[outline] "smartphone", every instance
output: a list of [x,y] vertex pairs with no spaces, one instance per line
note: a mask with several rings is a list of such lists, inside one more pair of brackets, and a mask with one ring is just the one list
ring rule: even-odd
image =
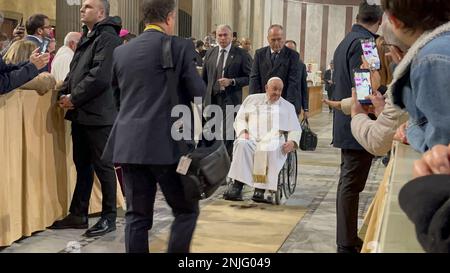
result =
[[47,38],[44,38],[39,50],[40,54],[45,54],[47,52],[48,48],[49,45],[51,40]]
[[371,77],[370,70],[355,70],[354,73],[354,81],[358,100],[361,104],[366,105],[370,105],[373,103],[369,100],[365,98],[372,94],[371,79]]
[[361,40],[361,44],[364,56],[366,60],[369,64],[371,70],[377,70],[381,69],[381,63],[378,51],[376,45],[375,41],[372,37],[371,39],[363,39]]

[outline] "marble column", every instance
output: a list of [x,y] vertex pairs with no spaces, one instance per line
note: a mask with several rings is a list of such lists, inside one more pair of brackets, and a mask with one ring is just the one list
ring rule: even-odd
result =
[[141,15],[140,6],[143,0],[118,0],[118,14],[122,19],[123,28],[127,29],[131,32],[135,34],[140,34],[140,29]]
[[237,15],[235,28],[235,31],[238,32],[238,37],[241,38],[250,38],[252,30],[251,31],[252,23],[251,25],[252,15],[252,1],[250,0],[237,0],[235,4],[235,14]]
[[264,17],[265,11],[265,6],[266,0],[253,0],[253,12],[252,21],[253,19],[252,35],[253,49],[256,50],[262,47],[263,47],[266,42],[266,33],[264,24],[265,20],[265,15]]
[[211,0],[193,0],[192,17],[192,37],[194,37],[198,39],[202,39],[207,36],[208,30],[208,26],[207,13],[208,15],[207,2]]
[[212,29],[215,29],[218,25],[225,24],[230,25],[233,30],[235,26],[234,21],[234,1],[226,0],[212,0]]
[[82,25],[80,20],[80,16],[81,0],[56,0],[56,7],[56,38],[58,45],[58,47],[62,46],[65,36],[70,32],[75,31],[80,32],[82,29]]

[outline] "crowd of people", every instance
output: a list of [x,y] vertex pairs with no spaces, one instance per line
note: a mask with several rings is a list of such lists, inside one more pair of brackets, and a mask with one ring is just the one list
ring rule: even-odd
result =
[[[52,224],[51,229],[87,229],[85,237],[101,236],[116,230],[116,176],[114,164],[121,166],[127,205],[125,239],[126,251],[132,253],[149,251],[148,232],[152,227],[155,197],[158,183],[174,215],[168,251],[175,253],[188,253],[200,210],[198,200],[186,200],[177,167],[183,154],[174,139],[168,138],[172,133],[171,110],[171,92],[178,93],[180,104],[190,107],[195,98],[201,98],[204,107],[213,106],[221,110],[216,136],[224,141],[232,162],[229,176],[232,182],[224,197],[228,201],[241,201],[244,184],[255,188],[253,202],[267,202],[266,191],[275,191],[278,175],[289,153],[298,149],[302,129],[299,122],[300,113],[308,119],[308,68],[300,58],[295,41],[285,39],[284,26],[270,25],[267,34],[268,46],[258,49],[251,57],[251,40],[243,38],[240,42],[230,26],[221,25],[203,40],[170,37],[172,67],[165,67],[163,42],[174,34],[176,19],[176,0],[146,0],[141,4],[146,28],[138,37],[122,27],[120,18],[109,16],[108,0],[84,0],[80,9],[83,31],[68,33],[61,48],[55,53],[55,43],[48,17],[41,14],[32,15],[23,26],[16,28],[10,42],[0,36],[5,51],[0,61],[0,95],[18,88],[40,90],[58,89],[58,106],[66,111],[66,118],[72,125],[73,158],[77,172],[77,181],[68,216]],[[414,171],[419,180],[408,184],[400,201],[406,212],[418,226],[418,237],[428,252],[449,252],[449,236],[439,231],[448,226],[448,202],[450,166],[450,111],[448,106],[450,58],[450,1],[434,1],[435,8],[430,8],[427,1],[382,0],[380,6],[361,1],[356,23],[337,48],[331,66],[324,79],[329,99],[324,101],[334,110],[333,146],[341,150],[341,170],[337,194],[337,252],[342,253],[360,252],[363,241],[357,236],[359,195],[364,189],[374,156],[388,154],[394,140],[410,144],[413,149],[424,154],[424,159],[416,163]],[[372,102],[369,107],[360,103],[354,89],[353,74],[356,69],[371,69],[371,84],[375,93],[366,98]],[[103,198],[101,219],[88,230],[88,207],[93,184],[94,173],[99,177]],[[375,71],[365,60],[360,40],[376,39],[381,58],[381,68]],[[412,197],[417,205],[432,206],[429,210],[418,211],[408,202]],[[438,201],[432,199],[438,194],[433,188],[434,184],[445,193]],[[242,87],[250,88],[250,96],[243,102]],[[167,79],[166,69],[173,69],[174,79]],[[47,39],[49,47],[42,52],[42,45]],[[383,38],[376,34],[381,26]],[[173,91],[168,81],[175,81]],[[424,199],[416,198],[419,190]],[[439,219],[431,224],[431,216]],[[147,145],[150,140],[158,145]],[[428,179],[433,180],[427,188]]]

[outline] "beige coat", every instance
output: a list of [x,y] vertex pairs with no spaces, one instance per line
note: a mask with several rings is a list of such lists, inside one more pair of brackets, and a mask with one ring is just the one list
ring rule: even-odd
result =
[[34,90],[41,95],[41,96],[45,94],[49,91],[54,89],[56,84],[56,80],[55,79],[50,73],[46,72],[40,74],[32,80],[27,83],[19,88],[19,89],[28,90]]
[[[387,96],[385,108],[378,118],[377,120],[371,120],[366,114],[359,114],[353,117],[351,125],[352,133],[356,140],[370,153],[376,156],[382,156],[387,154],[391,149],[394,137],[398,128],[403,124],[407,122],[409,118],[408,113],[394,105],[390,96]],[[352,98],[342,100],[341,104],[342,110],[345,114],[349,115],[351,114]]]

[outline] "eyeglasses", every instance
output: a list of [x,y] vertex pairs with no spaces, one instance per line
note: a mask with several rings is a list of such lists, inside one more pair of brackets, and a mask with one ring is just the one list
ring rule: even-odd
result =
[[53,27],[51,26],[43,26],[42,29],[53,29]]

